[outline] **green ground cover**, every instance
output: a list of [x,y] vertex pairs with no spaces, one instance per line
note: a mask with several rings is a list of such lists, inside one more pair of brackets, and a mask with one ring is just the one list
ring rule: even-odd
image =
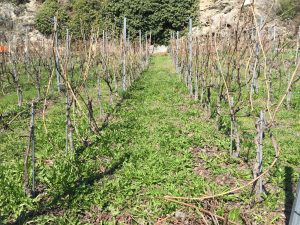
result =
[[[163,223],[173,223],[181,218],[175,218],[174,213],[181,210],[190,222],[196,222],[201,216],[194,210],[162,199],[166,195],[197,197],[206,194],[219,193],[244,184],[252,179],[252,163],[255,156],[255,147],[253,143],[255,132],[252,119],[246,118],[240,120],[241,126],[249,132],[243,140],[242,159],[232,159],[229,155],[230,140],[224,131],[217,131],[213,120],[209,120],[197,102],[189,98],[185,85],[174,71],[170,56],[153,56],[150,67],[124,96],[124,100],[113,109],[107,107],[106,112],[111,113],[108,124],[103,124],[99,136],[90,132],[86,120],[76,120],[79,135],[75,136],[75,153],[65,154],[65,131],[64,98],[59,98],[47,111],[46,122],[49,133],[46,135],[40,114],[36,120],[36,145],[37,183],[40,194],[35,198],[27,197],[23,190],[23,157],[27,139],[29,117],[25,116],[12,123],[10,130],[2,130],[0,135],[0,217],[3,223],[54,224],[114,224],[118,222],[122,224],[153,224],[171,214]],[[291,193],[296,182],[300,157],[299,148],[299,122],[291,123],[299,120],[299,112],[291,110],[290,112],[281,111],[280,116],[284,129],[275,131],[282,149],[283,154],[276,167],[272,169],[266,185],[267,192],[262,203],[253,204],[253,195],[249,187],[239,194],[227,196],[217,200],[193,203],[198,206],[213,210],[223,217],[228,210],[230,219],[240,223],[246,219],[263,224],[279,224],[284,221],[283,212],[292,202]],[[264,149],[265,167],[273,160],[274,154],[271,144],[267,142]],[[78,136],[86,138],[88,144],[84,146]],[[1,100],[5,101],[12,96],[1,96]],[[91,87],[90,91],[96,96],[96,90]],[[100,113],[95,105],[95,116]]]

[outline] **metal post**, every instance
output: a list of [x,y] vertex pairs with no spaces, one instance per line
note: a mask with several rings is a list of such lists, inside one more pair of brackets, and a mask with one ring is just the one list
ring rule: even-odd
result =
[[104,56],[105,50],[105,32],[103,29],[102,40],[102,53]]
[[148,63],[148,36],[147,31],[145,35],[146,49],[146,58],[145,56],[146,60],[147,65]]
[[32,193],[34,196],[35,192],[35,143],[34,126],[34,115],[35,113],[34,104],[32,101],[31,108],[31,135],[32,141],[31,139],[32,149]]
[[69,109],[70,111],[69,102],[68,93],[66,93],[66,154],[68,154],[68,142],[69,126]]
[[297,42],[296,56],[296,60],[295,63],[297,65],[299,60],[299,56],[300,46],[300,25],[299,28]]
[[[286,102],[287,108],[289,111],[291,107],[292,93],[292,88],[291,86],[288,90],[287,96],[286,98]],[[291,78],[291,76],[289,73],[288,76],[287,82],[289,83]]]
[[276,52],[276,46],[277,48],[276,44],[276,40],[277,32],[276,33],[277,29],[276,31],[276,25],[274,25],[273,30],[273,38],[274,52]]
[[[150,49],[151,48],[152,40],[152,32],[150,31],[149,44]],[[152,51],[152,53],[153,53],[153,52]],[[148,54],[148,56],[149,56],[149,55]]]
[[[259,172],[258,176],[260,176],[262,173],[262,166],[263,156],[262,152],[263,142],[263,138],[264,120],[264,113],[262,110],[260,114],[259,129],[260,133],[259,134],[259,138],[258,155],[258,172]],[[259,194],[262,194],[263,190],[263,182],[261,177],[258,182],[259,184]]]
[[261,32],[261,30],[263,22],[262,17],[260,20],[259,26],[256,30],[256,38],[255,61],[253,67],[253,74],[251,90],[252,94],[254,93],[258,93],[258,80],[257,82],[260,67],[259,58],[260,51],[259,36],[259,32]]
[[126,91],[126,81],[127,83],[126,78],[126,45],[127,37],[126,33],[127,29],[126,25],[127,21],[126,17],[124,17],[123,34],[123,91]]
[[176,34],[176,58],[175,62],[176,66],[176,72],[179,73],[179,67],[178,63],[180,62],[178,62],[179,58],[178,60],[179,55],[178,57],[179,51],[179,31],[177,31]]
[[58,92],[62,91],[61,90],[60,85],[60,70],[59,59],[58,42],[57,25],[57,17],[54,17],[54,30],[55,52],[55,56],[56,72],[57,82]]
[[69,33],[69,29],[66,29],[66,57],[68,60],[70,45],[70,40]]
[[29,43],[28,32],[28,28],[26,28],[25,41],[25,46],[24,50],[25,56],[25,64],[27,76],[27,77],[29,81],[29,75],[30,77],[28,70],[28,65],[29,53],[29,49],[28,47]]
[[[232,157],[234,155],[233,144],[233,138],[234,140],[233,133],[233,122],[234,122],[231,114],[231,118],[230,122],[231,121],[230,136],[231,141],[230,144],[230,153]],[[234,106],[234,99],[232,98],[231,97],[230,104],[231,110]]]
[[291,213],[289,224],[290,225],[299,225],[300,223],[300,177],[298,182],[297,189],[297,190]]
[[143,31],[139,30],[139,47],[140,55],[142,55],[142,32]]
[[188,86],[190,94],[191,97],[193,94],[192,77],[192,65],[193,55],[193,51],[192,34],[192,19],[189,19],[189,64],[188,69],[189,67],[188,76]]

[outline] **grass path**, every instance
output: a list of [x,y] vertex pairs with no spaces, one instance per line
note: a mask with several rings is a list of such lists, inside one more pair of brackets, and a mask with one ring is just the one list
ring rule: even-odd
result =
[[[125,222],[129,220],[141,223],[153,223],[163,216],[173,212],[180,206],[165,201],[161,198],[166,195],[198,196],[209,191],[215,191],[220,189],[213,182],[206,182],[204,178],[195,173],[195,164],[192,152],[193,148],[213,145],[222,149],[226,148],[229,142],[221,135],[214,131],[213,125],[208,122],[203,121],[197,103],[189,99],[185,86],[173,71],[170,56],[158,56],[153,58],[150,68],[130,91],[123,104],[114,114],[110,123],[102,132],[101,137],[96,137],[96,144],[84,150],[77,157],[78,164],[72,169],[66,169],[65,180],[55,189],[61,191],[52,203],[56,207],[56,212],[33,218],[34,221],[48,221],[64,223],[96,223],[100,221],[109,221],[113,224],[116,219]],[[77,186],[73,184],[72,176],[77,176]]]
[[[166,195],[197,197],[206,194],[219,193],[234,187],[239,186],[252,179],[252,162],[246,163],[241,159],[233,159],[229,157],[228,151],[230,142],[228,136],[216,130],[212,120],[206,119],[198,103],[190,98],[186,87],[174,70],[170,56],[154,56],[149,68],[125,96],[124,100],[111,115],[108,125],[103,127],[100,135],[94,135],[87,137],[92,144],[88,147],[77,148],[74,156],[69,158],[64,154],[64,150],[59,146],[64,146],[64,130],[57,127],[64,124],[65,119],[60,107],[55,107],[47,117],[54,136],[53,140],[58,146],[56,150],[47,143],[41,142],[46,140],[42,125],[38,125],[37,143],[44,143],[38,146],[37,159],[37,183],[41,184],[42,194],[34,202],[26,197],[19,201],[28,202],[21,205],[27,210],[19,209],[24,213],[19,217],[20,221],[30,222],[34,224],[114,224],[118,222],[126,224],[153,224],[159,220],[179,210],[184,212],[190,220],[191,224],[195,224],[199,215],[187,208],[183,209],[178,204],[167,202],[162,198]],[[279,210],[283,207],[285,195],[283,189],[270,187],[272,194],[264,197],[264,202],[249,209],[252,199],[249,188],[238,195],[227,196],[219,201],[204,203],[198,206],[211,210],[208,206],[214,205],[217,214],[222,215],[228,209],[230,219],[242,224],[241,215],[246,216],[249,221],[257,221],[262,224],[271,220],[276,224],[283,218]],[[285,181],[281,179],[273,183],[281,184]],[[277,173],[282,177],[283,172],[276,169]],[[171,218],[170,224],[176,223]],[[46,164],[51,160],[51,165]],[[22,163],[18,166],[22,169]]]

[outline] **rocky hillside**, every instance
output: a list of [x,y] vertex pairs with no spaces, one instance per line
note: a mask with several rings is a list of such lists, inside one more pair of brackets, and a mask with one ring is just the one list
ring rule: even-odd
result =
[[21,4],[16,5],[10,1],[4,1],[0,2],[0,41],[6,41],[7,39],[11,39],[14,35],[20,38],[24,37],[26,30],[28,34],[31,41],[34,41],[38,39],[43,37],[34,27],[35,16],[39,6],[38,0],[31,0],[27,3]]
[[[0,41],[5,41],[5,39],[11,39],[13,35],[20,37],[24,36],[26,29],[32,42],[43,37],[34,27],[35,16],[41,4],[36,0],[28,0],[27,3],[16,5],[7,0],[0,0]],[[219,25],[221,20],[225,30],[226,29],[231,28],[236,22],[238,13],[240,10],[244,0],[200,0],[199,13],[201,28],[194,28],[199,33],[206,33],[210,29],[216,29]],[[256,0],[255,6],[258,16],[262,16],[270,26],[276,25],[282,32],[287,32],[295,35],[298,31],[298,28],[300,24],[300,12],[291,18],[289,16],[281,17],[278,12],[280,11],[280,0],[271,1],[269,0]],[[245,8],[251,5],[253,0],[245,0]],[[297,2],[297,0],[287,0],[289,1],[293,1]]]
[[[255,0],[253,4],[253,0],[200,0],[200,12],[199,16],[200,20],[201,28],[195,28],[196,32],[204,34],[208,32],[210,29],[214,30],[222,24],[223,29],[227,29],[233,27],[237,20],[242,5],[244,5],[243,10],[244,14],[245,12],[252,13],[252,5],[254,4],[257,19],[262,18],[266,22],[267,26],[272,26],[276,25],[279,29],[280,32],[292,34],[296,34],[300,25],[300,14],[298,10],[300,10],[300,3],[297,3],[297,0],[292,0],[284,1],[288,5],[282,5],[280,0],[270,1],[272,0]],[[297,9],[294,5],[299,4]]]

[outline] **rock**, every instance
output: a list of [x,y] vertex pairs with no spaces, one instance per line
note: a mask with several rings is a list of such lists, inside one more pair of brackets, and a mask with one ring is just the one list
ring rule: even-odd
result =
[[37,12],[40,4],[36,0],[32,0],[25,4],[15,5],[9,2],[0,2],[0,42],[3,41],[5,42],[13,39],[13,36],[16,36],[18,40],[24,40],[25,33],[27,32],[29,40],[33,42],[40,40],[45,39],[43,35],[38,32],[34,27],[35,23],[35,16]]
[[178,211],[176,211],[175,214],[176,219],[185,220],[186,216],[186,214],[182,212]]
[[254,0],[246,0],[244,4],[244,7],[251,6],[252,5]]
[[[276,3],[274,6],[273,1],[265,0],[253,1],[255,0],[235,0],[201,0],[200,5],[199,21],[201,26],[194,28],[194,35],[205,35],[219,31],[221,25],[221,33],[226,34],[230,34],[236,26],[238,18],[240,23],[239,25],[242,26],[244,15],[251,15],[252,13],[251,8],[255,2],[254,8],[255,6],[256,17],[259,21],[261,17],[268,19],[267,23],[265,27],[271,29],[275,24],[280,35],[281,34],[296,33],[295,30],[298,30],[298,26],[300,25],[300,13],[299,16],[299,21],[297,25],[297,17],[287,23],[281,20],[276,13]],[[241,17],[239,17],[241,11],[241,7],[244,2],[244,8],[243,6]]]

